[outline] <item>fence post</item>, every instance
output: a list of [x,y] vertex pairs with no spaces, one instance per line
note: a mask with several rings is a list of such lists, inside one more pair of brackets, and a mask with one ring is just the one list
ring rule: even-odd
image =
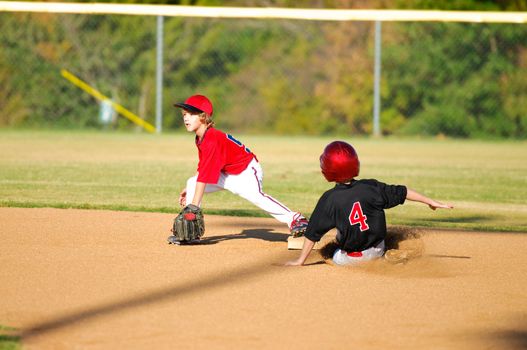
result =
[[375,21],[375,36],[374,69],[374,91],[373,126],[373,136],[377,137],[381,136],[380,123],[380,96],[381,62],[381,21]]
[[163,24],[164,16],[157,16],[157,39],[156,62],[156,129],[157,133],[161,133],[162,129],[162,109],[163,87],[163,39],[164,35],[163,30]]

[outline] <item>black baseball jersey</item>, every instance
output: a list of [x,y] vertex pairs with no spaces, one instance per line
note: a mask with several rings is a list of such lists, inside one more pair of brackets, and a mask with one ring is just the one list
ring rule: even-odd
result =
[[317,243],[330,229],[337,228],[339,235],[339,247],[348,252],[359,252],[378,244],[386,237],[386,222],[384,210],[404,203],[407,193],[407,187],[398,185],[388,185],[373,179],[366,180],[355,180],[348,184],[338,184],[333,188],[324,193],[319,200],[310,219],[304,236]]

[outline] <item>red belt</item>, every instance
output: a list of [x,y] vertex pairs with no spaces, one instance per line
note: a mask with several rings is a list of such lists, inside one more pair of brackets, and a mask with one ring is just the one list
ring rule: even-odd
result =
[[356,258],[361,257],[363,256],[362,252],[348,252],[347,255],[351,257],[355,257]]

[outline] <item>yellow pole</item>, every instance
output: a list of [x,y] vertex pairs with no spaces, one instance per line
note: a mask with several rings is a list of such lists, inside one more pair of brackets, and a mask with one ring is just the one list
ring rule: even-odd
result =
[[97,99],[102,101],[107,100],[117,112],[131,121],[136,124],[142,127],[149,132],[153,134],[156,130],[154,126],[128,110],[121,105],[114,102],[94,88],[89,85],[65,69],[61,69],[61,75],[66,79],[75,85],[91,95]]

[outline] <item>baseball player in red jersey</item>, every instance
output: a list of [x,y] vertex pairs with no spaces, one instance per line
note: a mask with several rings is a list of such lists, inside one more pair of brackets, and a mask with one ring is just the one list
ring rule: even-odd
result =
[[196,175],[188,179],[185,189],[180,193],[179,202],[182,206],[192,204],[200,207],[204,194],[225,189],[246,199],[268,213],[279,221],[287,224],[292,235],[296,237],[301,236],[307,227],[309,221],[298,212],[293,211],[272,197],[263,192],[263,175],[262,168],[255,155],[243,144],[232,136],[215,128],[212,120],[213,110],[212,104],[208,98],[202,95],[193,95],[184,102],[174,104],[182,110],[183,120],[187,131],[196,133],[195,142],[198,149],[199,161]]
[[454,208],[450,205],[438,202],[404,186],[398,185],[388,185],[373,179],[356,180],[360,169],[360,163],[355,149],[347,143],[342,141],[335,141],[326,146],[323,153],[320,157],[320,167],[325,178],[330,182],[336,182],[336,186],[323,194],[317,203],[304,236],[304,243],[299,259],[285,263],[289,266],[303,265],[313,247],[330,229],[337,228],[337,234],[336,238],[338,246],[333,255],[333,262],[338,265],[352,265],[382,257],[385,252],[386,222],[384,210],[404,203],[406,199],[424,203],[434,210],[438,208]]

